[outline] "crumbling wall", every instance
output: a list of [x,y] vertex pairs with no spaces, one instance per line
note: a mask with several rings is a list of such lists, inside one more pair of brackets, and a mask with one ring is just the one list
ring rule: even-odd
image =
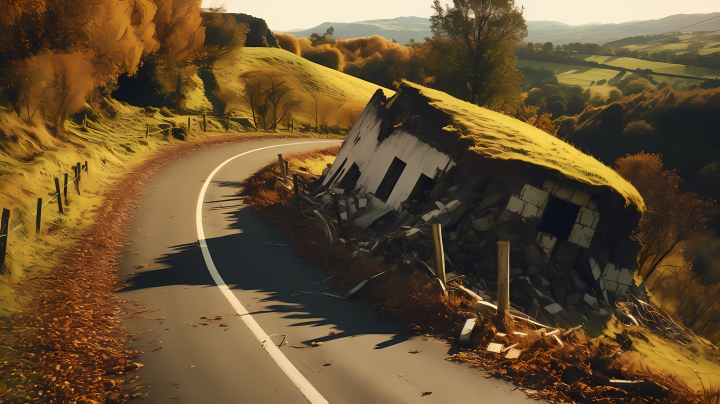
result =
[[[464,142],[462,137],[439,126],[447,123],[441,114],[436,122],[424,120],[425,126],[417,127],[417,109],[426,117],[434,115],[417,95],[401,92],[387,102],[382,92],[375,94],[341,148],[335,164],[306,196],[306,200],[330,212],[332,193],[341,193],[341,220],[348,226],[358,252],[389,263],[393,269],[406,268],[408,260],[419,260],[434,268],[431,224],[441,223],[449,278],[461,282],[486,300],[495,300],[497,287],[497,241],[509,241],[511,246],[511,303],[515,309],[552,324],[575,325],[580,323],[595,324],[599,330],[614,312],[614,303],[635,287],[633,277],[639,243],[630,236],[641,218],[635,206],[624,204],[622,196],[610,187],[591,186],[568,178],[554,170],[522,161],[493,159],[473,152],[460,153],[455,149]],[[392,174],[398,178],[394,188],[389,194],[383,184]],[[407,169],[398,177],[397,167]]]
[[[450,156],[439,151],[402,128],[397,128],[385,138],[379,139],[383,123],[388,111],[384,103],[384,94],[379,92],[372,97],[345,141],[334,165],[323,181],[323,186],[330,188],[340,189],[344,192],[354,191],[359,196],[364,197],[372,193],[377,205],[385,204],[393,209],[400,209],[400,203],[407,199],[415,189],[422,176],[434,180],[442,173],[453,167],[455,163]],[[405,164],[390,193],[386,198],[376,194],[396,158]],[[349,174],[354,163],[358,177],[352,181],[353,189],[343,189],[343,182]]]

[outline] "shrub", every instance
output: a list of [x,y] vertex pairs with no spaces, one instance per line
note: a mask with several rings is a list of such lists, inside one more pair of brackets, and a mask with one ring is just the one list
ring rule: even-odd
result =
[[597,85],[603,85],[607,83],[607,79],[602,79],[596,82]]
[[622,134],[625,136],[649,136],[654,134],[654,127],[646,122],[642,120],[633,121],[626,125],[623,130]]
[[282,33],[273,33],[281,49],[283,49],[297,55],[301,55],[300,47],[297,39],[293,35]]

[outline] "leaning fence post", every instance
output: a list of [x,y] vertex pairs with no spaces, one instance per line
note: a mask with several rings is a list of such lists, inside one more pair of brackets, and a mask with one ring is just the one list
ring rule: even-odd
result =
[[78,194],[79,196],[80,194],[80,189],[81,169],[81,164],[78,162],[77,161],[76,168],[76,187]]
[[0,221],[0,259],[3,261],[0,261],[0,269],[5,269],[5,262],[7,247],[9,236],[9,226],[10,212],[7,208],[3,208],[2,215]]
[[293,180],[295,196],[297,210],[301,212],[300,199],[298,183],[298,174],[294,172],[293,176]]
[[339,206],[339,198],[337,193],[333,193],[334,210],[335,210],[338,226],[339,237],[344,237],[345,235],[344,226],[342,222],[342,219]]
[[36,235],[40,233],[41,228],[41,224],[42,204],[42,198],[38,198],[37,204],[36,221]]
[[55,184],[57,197],[58,199],[58,203],[59,213],[61,214],[65,213],[63,212],[62,201],[62,193],[61,195],[60,190],[59,179],[57,178],[54,179]]
[[67,191],[68,181],[68,175],[66,172],[64,175],[64,183],[63,192],[64,196],[65,204],[68,205]]
[[434,248],[434,253],[435,269],[437,278],[442,282],[443,286],[447,285],[446,284],[445,263],[444,257],[444,253],[441,229],[441,224],[433,224],[432,227],[433,238]]
[[283,179],[283,181],[287,182],[287,179],[286,166],[283,159],[282,154],[278,154],[278,159],[280,167],[281,175]]
[[509,297],[509,283],[510,285],[509,272],[510,263],[509,261],[510,243],[507,241],[497,241],[498,249],[498,295],[497,293],[498,298],[497,311],[498,316],[504,317],[508,313],[510,308]]

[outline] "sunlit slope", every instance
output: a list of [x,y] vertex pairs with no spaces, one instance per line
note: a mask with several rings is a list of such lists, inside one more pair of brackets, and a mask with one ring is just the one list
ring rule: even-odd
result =
[[[317,99],[320,120],[334,125],[338,120],[341,125],[350,124],[352,116],[357,117],[379,86],[326,67],[316,64],[284,50],[275,48],[243,48],[232,52],[219,59],[213,67],[219,90],[236,112],[236,116],[252,119],[252,113],[249,102],[243,96],[246,83],[240,78],[241,74],[255,71],[276,75],[287,83],[295,91],[292,95],[301,101],[299,108],[291,113],[295,120],[313,123]],[[396,92],[383,88],[387,97],[391,96]]]
[[566,176],[591,185],[612,187],[628,201],[640,209],[644,209],[643,199],[635,188],[611,169],[592,157],[581,152],[570,145],[532,126],[513,118],[457,99],[442,92],[405,81],[406,85],[416,88],[431,101],[433,106],[451,115],[462,129],[464,135],[473,139],[475,146],[470,149],[480,154],[494,159],[519,160],[558,171]]
[[668,74],[695,77],[699,79],[716,78],[720,78],[720,71],[699,67],[668,63],[658,62],[626,57],[610,56],[583,54],[578,54],[573,57],[589,61],[593,61],[598,63],[629,70],[643,69],[641,70],[649,69],[658,74]]

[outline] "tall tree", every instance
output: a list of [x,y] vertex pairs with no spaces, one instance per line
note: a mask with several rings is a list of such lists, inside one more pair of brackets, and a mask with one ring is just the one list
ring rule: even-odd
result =
[[515,68],[515,58],[513,46],[527,35],[527,27],[523,15],[523,9],[516,7],[513,0],[453,0],[453,7],[447,6],[444,10],[439,0],[435,0],[433,7],[435,13],[431,18],[431,30],[434,36],[430,42],[432,49],[428,57],[430,67],[437,72],[436,87],[458,96],[469,93],[468,99],[472,103],[484,106],[496,106],[503,103],[509,93],[519,93],[523,77],[521,72]]

